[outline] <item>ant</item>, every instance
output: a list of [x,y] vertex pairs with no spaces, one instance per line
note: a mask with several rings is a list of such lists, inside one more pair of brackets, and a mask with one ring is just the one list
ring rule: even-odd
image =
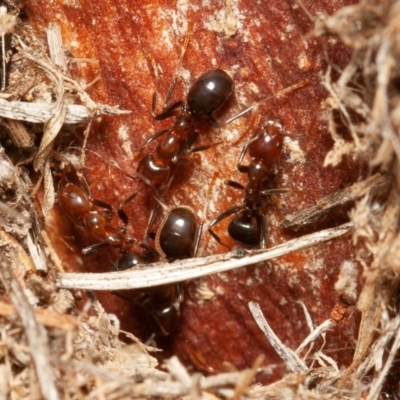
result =
[[[232,95],[234,88],[233,80],[223,69],[215,69],[207,72],[196,80],[189,90],[186,102],[180,100],[166,106],[160,114],[156,114],[156,92],[153,96],[152,115],[156,120],[163,120],[175,115],[175,123],[168,129],[164,129],[156,133],[146,140],[142,149],[160,137],[166,135],[158,145],[154,154],[148,154],[140,160],[137,169],[137,177],[152,189],[154,197],[164,209],[168,209],[161,193],[163,189],[168,187],[172,179],[171,170],[176,164],[184,162],[183,154],[189,151],[193,152],[206,149],[205,147],[190,150],[199,134],[195,127],[198,122],[205,120],[212,126],[217,127],[221,126],[213,117],[214,113],[221,109]],[[167,101],[172,93],[175,83],[174,82],[168,92]],[[176,114],[175,110],[180,107],[180,111]]]
[[[234,83],[232,77],[225,71],[221,69],[210,70],[199,77],[190,87],[185,100],[179,100],[170,104],[170,100],[176,85],[178,76],[189,41],[190,25],[189,23],[174,79],[168,90],[163,109],[160,113],[156,114],[157,102],[157,92],[153,93],[151,115],[156,120],[163,120],[175,116],[175,120],[170,128],[158,131],[146,140],[140,149],[142,150],[154,141],[162,137],[158,144],[154,153],[145,155],[139,162],[137,168],[137,177],[146,185],[151,188],[153,196],[160,205],[168,212],[168,208],[163,197],[173,179],[176,165],[186,162],[185,153],[195,152],[209,148],[211,146],[204,146],[196,148],[192,148],[199,134],[196,125],[205,120],[211,127],[220,127],[235,120],[244,114],[232,117],[222,125],[215,118],[215,113],[221,110],[231,97],[234,91]],[[156,85],[158,80],[157,71],[154,60],[150,55],[146,54]]]
[[[195,216],[192,210],[187,207],[179,207],[171,210],[161,223],[155,238],[157,250],[161,256],[169,260],[174,260],[196,256],[202,229],[202,224],[198,224]],[[182,284],[177,283],[136,291],[129,296],[131,300],[145,308],[156,323],[162,335],[167,336],[176,331],[180,317],[180,305],[183,299],[183,291]],[[147,260],[132,252],[128,252],[119,259],[112,270],[121,271],[136,267],[140,264],[145,263]],[[125,295],[120,296],[124,298],[129,298]]]
[[[196,256],[202,231],[202,224],[198,223],[192,209],[185,207],[178,207],[169,211],[167,215],[161,223],[159,228],[155,236],[156,248],[159,253],[165,258],[171,261]],[[168,336],[177,331],[180,320],[181,308],[181,304],[183,300],[183,287],[182,283],[176,283],[136,291],[128,296],[119,293],[117,294],[126,299],[131,300],[140,305],[149,313],[157,325],[160,333],[164,336]],[[188,354],[190,359],[197,368],[206,372],[214,372],[214,369],[203,360],[202,354],[197,351],[190,343],[185,340],[179,339],[183,344]],[[113,270],[120,271],[135,267],[147,261],[135,253],[130,252],[123,255],[117,262]]]
[[114,208],[109,204],[97,199],[92,198],[89,187],[85,179],[79,175],[75,168],[69,162],[63,169],[58,191],[58,200],[60,205],[64,212],[74,224],[87,229],[88,231],[101,237],[103,242],[94,244],[83,249],[82,253],[87,254],[107,245],[118,248],[123,252],[129,251],[131,245],[135,244],[150,252],[154,251],[151,247],[146,244],[137,242],[135,238],[126,235],[126,230],[128,223],[128,218],[122,208],[124,203],[119,206],[117,213],[123,224],[119,229],[109,225],[115,214]]
[[[218,243],[223,244],[218,235],[214,232],[212,228],[226,218],[234,214],[239,214],[231,220],[228,226],[228,232],[231,238],[245,245],[254,245],[259,244],[261,248],[266,248],[266,224],[265,217],[261,211],[264,196],[274,193],[287,191],[283,189],[264,189],[265,185],[269,179],[271,174],[271,170],[281,154],[283,142],[283,128],[281,123],[277,120],[268,120],[253,137],[243,148],[238,161],[237,168],[241,173],[246,173],[248,178],[248,184],[244,186],[234,181],[227,180],[225,183],[236,189],[244,190],[244,196],[243,205],[237,205],[223,212],[211,221],[208,231]],[[247,152],[252,159],[249,165],[242,165],[243,158]]]

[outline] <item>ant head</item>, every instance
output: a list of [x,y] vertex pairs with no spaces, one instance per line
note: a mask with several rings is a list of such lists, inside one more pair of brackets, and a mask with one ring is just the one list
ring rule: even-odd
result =
[[174,126],[176,133],[182,133],[184,134],[191,131],[192,130],[193,122],[193,118],[189,112],[186,106],[182,106],[182,110],[177,116],[176,114],[176,118]]
[[280,156],[282,150],[283,138],[283,128],[282,123],[278,120],[269,120],[261,126],[260,131],[256,136],[256,140],[255,140],[248,146],[249,155],[254,158],[258,159],[262,159],[265,164],[269,166],[274,164]]
[[261,129],[264,135],[268,135],[272,136],[279,135],[283,135],[283,126],[282,122],[278,119],[273,119],[266,121],[261,127]]

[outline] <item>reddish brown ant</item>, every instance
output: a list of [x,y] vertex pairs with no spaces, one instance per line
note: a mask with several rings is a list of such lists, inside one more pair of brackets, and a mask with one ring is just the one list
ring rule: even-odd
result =
[[[161,224],[156,235],[156,248],[162,256],[169,260],[175,260],[183,258],[194,257],[197,252],[202,225],[197,223],[196,218],[192,210],[186,207],[179,207],[171,210]],[[183,298],[183,293],[182,284],[176,284],[166,285],[137,291],[127,296],[118,292],[118,295],[133,301],[142,306],[148,311],[156,323],[162,335],[168,335],[172,333],[176,330],[179,323],[180,315],[180,304]],[[142,257],[132,252],[123,255],[117,262],[113,269],[119,271],[129,269],[147,261]]]
[[[177,207],[169,211],[167,215],[161,223],[155,238],[157,250],[168,260],[174,260],[196,256],[202,229],[202,224],[198,223],[192,210],[187,207]],[[144,308],[150,315],[157,325],[160,333],[164,336],[170,335],[176,331],[180,322],[181,308],[181,304],[183,300],[183,287],[182,283],[177,283],[150,288],[136,291],[128,296],[125,294],[117,293],[122,297],[135,302]],[[194,365],[199,369],[208,372],[214,372],[213,368],[204,361],[201,354],[192,345],[186,341],[178,338],[184,347]],[[147,261],[141,257],[134,253],[126,253],[119,259],[113,270],[124,270],[135,267],[140,264]]]
[[[204,146],[193,149],[192,148],[199,134],[197,126],[201,121],[205,121],[214,128],[223,126],[215,120],[215,115],[230,99],[234,90],[234,83],[232,78],[228,73],[221,69],[210,70],[202,75],[193,83],[188,92],[185,100],[176,101],[170,104],[170,100],[176,85],[179,71],[181,67],[189,40],[190,25],[189,23],[174,79],[168,91],[162,111],[158,115],[156,111],[157,99],[157,92],[153,94],[151,114],[155,120],[163,120],[174,116],[175,120],[171,127],[155,133],[144,142],[142,149],[154,141],[162,137],[158,144],[154,153],[145,155],[139,162],[137,168],[137,177],[151,188],[153,196],[164,209],[169,210],[163,197],[173,178],[176,165],[185,162],[185,154],[206,149],[211,146]],[[157,85],[158,76],[154,60],[150,55],[145,54],[153,73],[155,84]],[[239,117],[234,116],[225,123],[229,123]]]
[[[152,189],[154,197],[164,208],[168,209],[162,196],[162,190],[168,187],[172,176],[171,169],[178,163],[184,161],[183,154],[190,150],[198,136],[196,125],[199,121],[205,120],[213,126],[221,126],[215,120],[213,116],[228,100],[233,92],[233,80],[226,72],[220,69],[216,69],[207,72],[198,78],[189,90],[186,102],[178,101],[170,105],[165,106],[160,114],[155,114],[156,102],[156,93],[153,97],[152,114],[155,119],[162,120],[175,115],[175,121],[171,128],[159,131],[146,140],[142,149],[165,134],[165,137],[159,143],[154,154],[148,154],[140,160],[137,169],[137,177]],[[180,111],[176,115],[175,110],[180,107]],[[170,88],[169,93],[173,92]]]
[[[254,245],[259,244],[261,248],[266,248],[266,225],[265,218],[261,210],[264,196],[274,193],[286,192],[286,189],[270,189],[266,190],[265,186],[270,176],[272,168],[281,155],[284,134],[282,124],[276,120],[269,120],[259,128],[259,129],[243,148],[238,161],[237,168],[241,173],[246,173],[248,178],[248,182],[246,187],[234,181],[227,180],[225,183],[235,188],[245,191],[243,205],[237,205],[223,212],[211,221],[208,228],[209,232],[218,243],[223,244],[218,235],[214,232],[212,228],[223,220],[234,214],[239,214],[228,224],[228,234],[235,240],[246,245]],[[289,92],[308,85],[308,81],[302,81],[262,100],[246,109],[233,118],[235,119],[251,110],[257,111],[259,105],[275,97],[280,96]],[[246,166],[241,164],[247,152],[252,159],[249,165]]]
[[134,238],[126,235],[126,230],[128,223],[128,218],[122,208],[124,204],[122,202],[117,211],[118,216],[123,224],[121,228],[116,228],[110,225],[115,213],[115,209],[110,205],[91,196],[89,187],[85,179],[77,173],[76,169],[69,162],[63,169],[58,191],[58,199],[60,206],[73,223],[88,230],[102,238],[103,242],[92,245],[83,249],[81,253],[86,254],[107,245],[120,249],[122,252],[129,251],[130,247],[135,244],[147,250],[153,251],[147,244],[140,243]]
[[[224,182],[237,189],[245,190],[244,196],[243,205],[237,205],[223,212],[211,221],[208,230],[215,240],[221,243],[219,236],[214,232],[212,228],[221,221],[230,216],[238,213],[230,222],[228,228],[229,235],[235,240],[246,245],[254,245],[259,244],[261,248],[266,248],[266,225],[265,218],[261,211],[262,204],[265,196],[270,194],[285,191],[284,189],[270,190],[272,189],[265,190],[265,184],[271,176],[271,170],[275,163],[281,155],[283,140],[283,129],[281,123],[275,120],[268,120],[259,130],[248,143],[244,146],[239,158],[237,166],[238,170],[242,173],[246,173],[249,181],[245,187],[239,183],[229,180]],[[243,158],[247,152],[252,159],[249,165],[242,165]]]

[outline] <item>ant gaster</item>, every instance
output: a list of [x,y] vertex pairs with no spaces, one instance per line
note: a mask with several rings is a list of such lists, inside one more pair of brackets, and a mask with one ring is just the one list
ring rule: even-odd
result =
[[[271,170],[281,154],[283,141],[283,129],[281,123],[275,120],[268,120],[244,147],[240,155],[237,167],[240,172],[247,174],[248,182],[246,186],[233,181],[226,181],[225,183],[237,189],[244,190],[244,196],[243,205],[237,205],[223,212],[211,222],[208,229],[211,235],[221,244],[221,240],[212,228],[230,215],[237,214],[228,225],[228,234],[235,240],[246,245],[254,245],[259,244],[261,248],[266,248],[266,225],[265,218],[261,211],[263,200],[265,196],[274,192],[281,192],[286,190],[281,189],[273,190],[265,190],[265,184],[268,180],[271,174]],[[243,158],[247,152],[252,159],[249,165],[242,165]]]
[[174,260],[177,259],[190,258],[196,255],[201,234],[201,228],[202,226],[197,223],[196,218],[192,210],[187,207],[178,207],[170,211],[165,219],[161,223],[160,229],[158,230],[156,238],[156,249],[164,254],[166,258]]

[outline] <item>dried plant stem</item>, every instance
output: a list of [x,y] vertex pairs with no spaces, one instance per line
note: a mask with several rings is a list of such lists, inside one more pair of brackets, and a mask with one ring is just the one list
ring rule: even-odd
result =
[[370,193],[375,194],[379,192],[385,192],[391,183],[391,177],[379,174],[376,174],[363,181],[354,183],[354,184],[344,189],[338,191],[318,200],[317,204],[308,207],[294,214],[287,216],[281,224],[283,227],[298,230],[303,227],[314,222],[318,219],[328,214],[335,208],[342,207],[351,202],[353,202],[357,199]]
[[292,350],[283,344],[270,327],[265,318],[262,312],[260,307],[258,303],[253,302],[249,302],[249,308],[256,322],[259,327],[265,334],[269,342],[274,348],[278,354],[285,362],[287,366],[291,372],[307,372],[308,368],[302,359]]
[[350,231],[352,224],[348,223],[340,226],[301,237],[287,242],[265,251],[260,250],[246,252],[242,250],[230,252],[222,255],[182,260],[172,263],[158,263],[140,266],[128,271],[104,273],[67,273],[59,274],[56,283],[58,287],[73,289],[105,290],[109,291],[142,288],[156,286],[188,280],[251,265],[277,257],[333,239],[343,235]]

